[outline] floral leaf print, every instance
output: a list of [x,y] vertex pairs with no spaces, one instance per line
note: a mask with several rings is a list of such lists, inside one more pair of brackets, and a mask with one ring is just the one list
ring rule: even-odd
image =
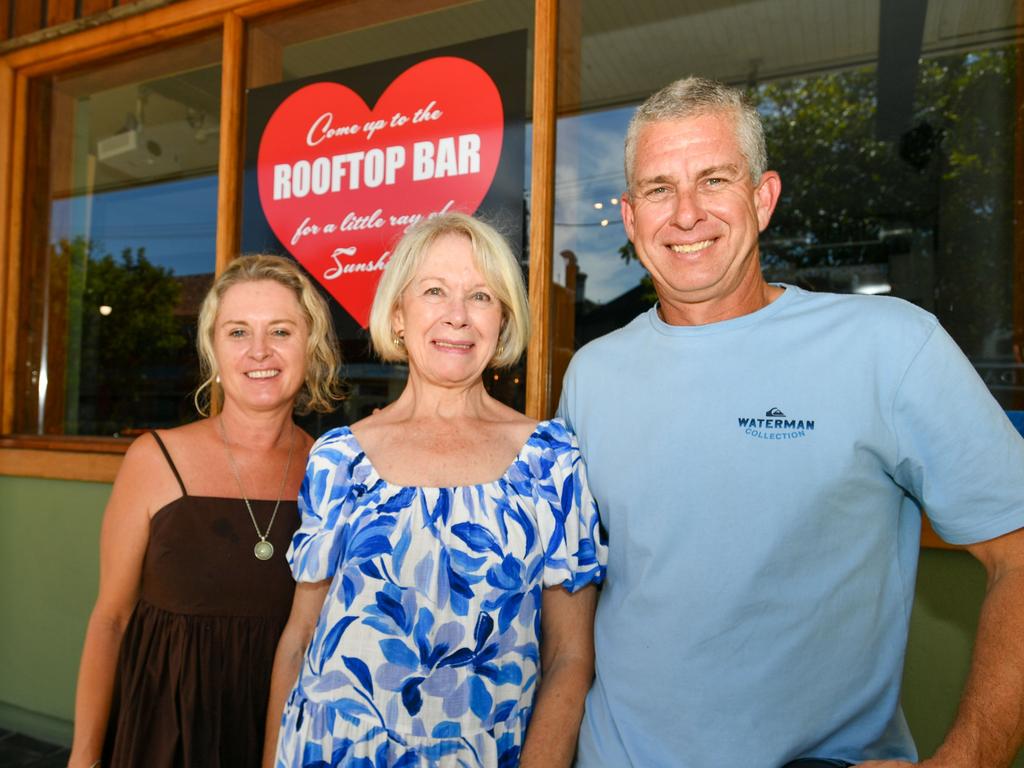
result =
[[477,717],[482,721],[487,719],[491,710],[493,699],[486,686],[479,677],[474,676],[469,678],[470,702],[470,708]]
[[382,574],[373,560],[366,560],[359,564],[359,570],[369,577],[379,580],[383,578]]
[[325,661],[333,656],[337,648],[341,638],[345,631],[357,618],[353,616],[346,616],[337,622],[331,629],[325,637],[319,653],[320,663],[319,671],[322,673]]
[[517,684],[522,684],[522,671],[517,663],[509,663],[499,667],[492,664],[481,665],[475,668],[475,671],[482,676],[488,678],[496,685],[501,685],[510,683]]
[[393,571],[397,574],[401,574],[403,567],[405,558],[412,540],[412,533],[411,526],[406,525],[401,536],[392,553],[393,565]]
[[457,667],[469,665],[473,662],[475,656],[474,652],[468,648],[460,648],[445,657],[438,663],[438,666],[448,666]]
[[340,698],[335,704],[334,708],[343,719],[354,725],[359,725],[362,715],[368,715],[372,714],[371,710],[363,703],[357,700],[349,698]]
[[522,561],[513,555],[506,555],[500,564],[492,566],[487,572],[486,580],[489,585],[502,590],[519,590],[522,586]]
[[279,768],[301,768],[305,745],[315,743],[320,748],[306,753],[311,763],[359,768],[482,768],[516,768],[538,681],[540,618],[543,586],[560,584],[574,590],[602,578],[605,550],[583,466],[571,435],[556,421],[540,423],[501,478],[488,483],[450,488],[399,487],[380,478],[348,428],[333,430],[314,448],[302,491],[311,503],[299,505],[304,521],[288,556],[297,579],[333,579],[307,657],[283,715],[277,762]]
[[522,593],[515,593],[508,596],[499,610],[499,622],[498,620],[499,631],[503,632],[508,629],[513,619],[518,616],[521,605],[525,595]]
[[380,514],[400,511],[409,506],[415,498],[417,489],[413,487],[407,487],[401,489],[395,494],[381,503],[376,507],[376,511]]
[[492,533],[482,525],[475,523],[464,522],[452,526],[451,531],[476,552],[492,551],[500,557],[504,554]]
[[402,630],[408,634],[411,628],[409,626],[409,617],[406,613],[406,608],[397,600],[385,592],[377,592],[377,606],[385,615],[390,616],[392,621]]
[[560,507],[555,512],[561,519],[564,522],[569,512],[575,508],[576,495],[575,492],[575,476],[570,472],[565,478],[561,492]]
[[414,716],[418,714],[423,704],[423,699],[419,689],[425,678],[421,676],[409,678],[402,687],[401,692],[403,704],[409,714]]
[[508,719],[513,712],[517,707],[518,701],[514,699],[510,699],[502,702],[497,706],[495,707],[493,717],[495,723],[503,722]]
[[323,692],[325,693],[339,690],[344,687],[351,685],[351,680],[345,673],[338,670],[334,670],[321,675],[314,680],[310,685],[310,690]]
[[355,676],[364,689],[372,696],[373,694],[373,685],[369,669],[365,662],[359,658],[347,656],[341,656],[345,665]]
[[474,631],[474,638],[476,645],[475,652],[479,653],[490,636],[494,627],[494,621],[486,612],[479,614]]
[[407,751],[394,763],[389,768],[414,768],[419,765],[419,759],[416,753],[412,751]]
[[459,723],[451,721],[443,721],[434,726],[431,732],[431,736],[435,738],[458,738],[461,734],[461,727]]
[[489,559],[487,556],[475,557],[459,550],[452,549],[448,553],[454,566],[463,574],[469,574],[476,573]]
[[439,493],[433,510],[430,515],[430,521],[432,525],[436,525],[439,520],[443,524],[447,524],[449,517],[451,507],[449,494],[447,490],[442,489]]
[[398,639],[385,639],[380,641],[380,646],[386,659],[390,662],[407,668],[411,670],[418,669],[420,662],[419,656],[402,641]]

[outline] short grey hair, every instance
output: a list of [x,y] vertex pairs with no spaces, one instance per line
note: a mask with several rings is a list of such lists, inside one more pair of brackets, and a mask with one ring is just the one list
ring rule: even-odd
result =
[[401,301],[402,295],[411,283],[430,246],[439,239],[448,234],[464,237],[470,241],[475,263],[502,306],[503,321],[495,354],[489,365],[494,368],[511,367],[517,363],[526,347],[529,336],[529,310],[522,270],[506,239],[491,225],[460,212],[449,212],[425,219],[410,228],[397,244],[380,280],[370,313],[369,331],[372,344],[378,356],[385,362],[403,362],[408,359],[404,345],[398,342],[392,327],[392,318]]
[[710,79],[695,77],[687,77],[673,82],[656,92],[638,107],[628,126],[625,142],[624,160],[627,189],[633,189],[636,146],[640,132],[648,124],[720,113],[733,113],[739,147],[747,162],[752,181],[757,185],[767,168],[767,154],[762,121],[760,115],[741,90]]

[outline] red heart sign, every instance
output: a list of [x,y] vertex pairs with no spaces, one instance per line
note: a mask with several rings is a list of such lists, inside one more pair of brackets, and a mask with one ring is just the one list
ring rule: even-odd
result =
[[486,72],[472,62],[456,57],[437,57],[412,66],[393,81],[371,111],[357,93],[340,84],[326,82],[307,85],[292,94],[273,112],[261,137],[257,170],[260,201],[272,231],[290,252],[362,326],[366,327],[375,290],[392,248],[408,226],[429,215],[448,210],[475,212],[494,178],[502,146],[504,112],[498,89]]

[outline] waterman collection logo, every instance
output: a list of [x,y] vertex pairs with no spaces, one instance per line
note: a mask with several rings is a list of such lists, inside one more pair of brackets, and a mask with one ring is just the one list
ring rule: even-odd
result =
[[815,429],[815,421],[811,419],[790,419],[779,407],[773,407],[767,410],[763,418],[755,417],[738,417],[738,425],[749,437],[768,440],[786,440],[803,438]]

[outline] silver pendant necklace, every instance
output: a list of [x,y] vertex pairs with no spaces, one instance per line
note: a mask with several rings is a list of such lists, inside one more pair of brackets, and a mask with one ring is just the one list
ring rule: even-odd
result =
[[237,466],[230,449],[222,416],[217,419],[230,465],[240,492],[259,540],[254,546],[254,556],[258,559],[264,561],[269,560],[274,554],[273,544],[267,540],[274,522],[289,473],[293,452],[295,436],[295,425],[292,421],[289,450],[286,465],[272,514],[265,531],[261,533],[250,503],[244,491]]

